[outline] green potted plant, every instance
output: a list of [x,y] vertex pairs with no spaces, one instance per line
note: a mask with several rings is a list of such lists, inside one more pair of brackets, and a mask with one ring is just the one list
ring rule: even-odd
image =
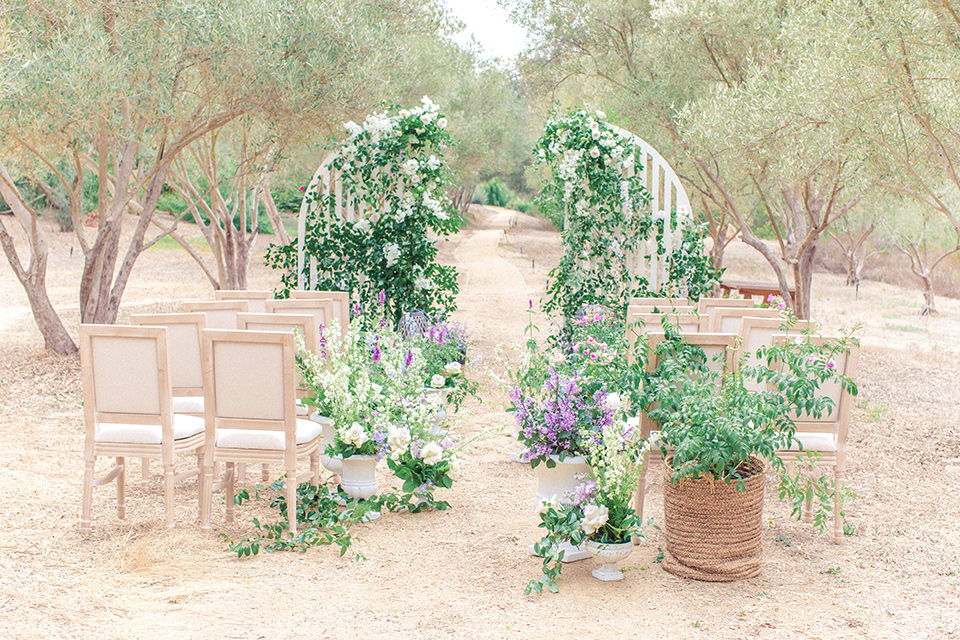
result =
[[[647,382],[644,402],[649,417],[660,429],[656,444],[665,459],[664,519],[665,545],[663,568],[675,574],[708,581],[722,581],[753,577],[760,572],[764,460],[781,476],[780,496],[802,500],[809,491],[819,496],[831,495],[826,478],[811,479],[812,487],[791,483],[784,464],[777,452],[796,444],[795,418],[809,416],[818,419],[833,408],[831,399],[818,393],[820,387],[831,380],[855,396],[856,385],[837,371],[835,357],[848,351],[853,338],[846,334],[834,342],[820,343],[805,332],[791,339],[759,349],[759,366],[747,366],[744,353],[735,371],[709,367],[702,350],[691,345],[667,326],[666,337],[656,348],[657,367]],[[746,381],[758,382],[764,390],[748,391]],[[819,500],[819,512],[833,508],[829,501]]]

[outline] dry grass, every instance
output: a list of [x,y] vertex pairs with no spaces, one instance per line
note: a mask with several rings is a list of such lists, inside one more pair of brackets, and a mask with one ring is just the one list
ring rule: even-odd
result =
[[[864,322],[859,399],[851,427],[848,482],[858,495],[846,518],[856,531],[839,548],[788,517],[789,510],[768,486],[762,576],[734,584],[698,583],[670,576],[655,563],[660,536],[655,528],[633,555],[624,582],[604,585],[590,578],[590,561],[565,566],[560,595],[522,596],[523,583],[537,574],[538,562],[525,551],[538,530],[531,504],[535,482],[529,469],[506,460],[516,443],[496,428],[509,424],[498,389],[486,382],[483,404],[471,403],[455,430],[468,436],[492,429],[469,449],[462,481],[446,496],[454,508],[446,513],[391,515],[357,527],[357,548],[368,560],[357,563],[329,548],[237,560],[218,537],[201,537],[196,522],[195,482],[178,485],[178,529],[162,532],[162,494],[156,467],[149,487],[140,487],[138,467],[129,472],[128,519],[117,520],[109,486],[94,492],[94,534],[78,535],[82,439],[78,361],[45,354],[16,281],[5,265],[0,283],[0,457],[0,509],[6,534],[0,543],[0,636],[16,638],[339,638],[368,637],[465,638],[543,637],[580,638],[587,629],[596,637],[753,638],[950,638],[960,633],[960,395],[957,391],[960,301],[941,299],[939,317],[919,318],[916,292],[880,283],[863,283],[858,301],[837,275],[816,275],[814,316],[829,327]],[[462,264],[461,319],[472,326],[484,367],[492,366],[495,343],[521,341],[528,299],[539,300],[548,270],[560,255],[555,233],[526,215],[502,237],[497,230],[507,213],[480,210],[475,225],[441,247],[441,258]],[[182,252],[154,251],[142,257],[132,277],[122,313],[174,308],[177,299],[211,297],[210,288]],[[50,278],[53,299],[75,331],[79,258],[68,256],[69,236],[55,235]],[[727,257],[731,277],[769,279],[751,249],[734,243]],[[238,508],[239,521],[228,526],[217,516],[215,527],[234,537],[249,531],[249,518],[269,512],[262,502]],[[264,267],[254,264],[250,288],[272,287],[276,277]],[[660,519],[660,487],[655,485],[647,503],[654,522]],[[925,331],[905,332],[887,327],[898,324],[922,327]]]

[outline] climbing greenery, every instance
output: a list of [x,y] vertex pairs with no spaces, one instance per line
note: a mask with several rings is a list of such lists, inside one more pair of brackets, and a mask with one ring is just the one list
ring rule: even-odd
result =
[[[601,304],[623,315],[630,297],[649,295],[684,295],[697,298],[712,287],[720,275],[703,252],[703,232],[686,219],[676,224],[677,212],[672,212],[670,229],[666,228],[667,215],[649,212],[649,195],[643,184],[642,156],[639,139],[628,132],[607,123],[604,113],[575,110],[562,117],[553,113],[535,150],[537,164],[549,166],[553,177],[544,185],[538,200],[540,208],[561,230],[565,253],[559,264],[552,272],[545,309],[571,319],[584,304]],[[627,259],[648,244],[649,239],[655,241],[657,256],[669,256],[667,282],[653,291],[646,278],[631,273]]]
[[[365,306],[373,304],[381,291],[385,292],[390,315],[398,321],[404,312],[417,308],[441,317],[454,308],[458,289],[456,268],[436,263],[436,239],[456,232],[465,222],[446,196],[451,176],[441,153],[451,142],[440,108],[425,96],[418,108],[370,114],[362,125],[346,122],[348,138],[335,145],[329,167],[342,175],[343,195],[350,194],[352,206],[339,213],[335,193],[325,194],[312,182],[303,195],[309,207],[305,240],[304,272],[308,275],[310,257],[317,258],[318,289],[347,291]],[[269,246],[266,263],[284,271],[281,294],[297,287],[297,248],[295,243]],[[354,212],[365,209],[363,217]]]

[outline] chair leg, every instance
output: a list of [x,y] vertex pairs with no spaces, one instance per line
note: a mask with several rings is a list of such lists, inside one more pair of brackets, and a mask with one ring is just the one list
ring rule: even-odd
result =
[[211,518],[212,496],[214,477],[214,464],[202,468],[200,479],[199,502],[200,510],[201,532],[208,535],[211,531]]
[[95,461],[91,459],[85,461],[85,466],[82,499],[82,508],[80,526],[80,530],[82,534],[89,534],[91,530],[92,493],[94,478],[94,469]]
[[126,470],[124,457],[117,457],[116,462],[120,469],[117,479],[117,492],[118,514],[118,519],[125,519],[125,480]]
[[268,483],[270,479],[270,473],[268,464],[262,464],[262,483]]
[[227,479],[225,487],[225,498],[226,506],[225,517],[226,521],[231,522],[234,520],[234,506],[236,485],[237,475],[236,471],[237,467],[241,467],[244,463],[227,462],[225,466],[225,472],[227,475]]
[[246,463],[237,463],[235,469],[235,475],[236,473],[235,481],[238,486],[242,487],[246,485]]
[[141,459],[142,466],[141,485],[144,490],[148,489],[149,484],[150,472],[150,459],[145,457]]
[[320,450],[318,449],[312,453],[310,457],[311,482],[315,487],[319,487],[320,465]]
[[292,536],[297,536],[297,479],[296,466],[294,465],[292,469],[288,467],[286,476],[285,489],[287,505],[287,513],[289,524],[289,530]]
[[843,529],[843,519],[841,514],[840,495],[840,486],[843,473],[840,469],[836,469],[834,476],[833,500],[834,516],[834,528],[835,544],[839,545],[843,543],[844,534]]
[[164,464],[164,490],[165,514],[165,529],[174,529],[174,465],[172,464]]
[[[644,503],[644,498],[646,490],[646,480],[647,466],[645,463],[639,477],[637,488],[635,495],[635,504],[634,508],[638,521],[642,524],[643,520],[642,519]],[[640,538],[634,538],[634,544],[640,544]]]

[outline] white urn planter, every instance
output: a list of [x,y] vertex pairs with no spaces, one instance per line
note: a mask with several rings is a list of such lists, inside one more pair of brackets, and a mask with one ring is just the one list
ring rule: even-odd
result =
[[439,388],[425,387],[424,394],[428,401],[434,402],[438,407],[433,416],[433,426],[431,431],[433,435],[444,435],[446,431],[442,428],[445,426],[447,415],[445,409],[451,388]]
[[[378,487],[376,476],[377,456],[373,455],[352,455],[342,459],[342,468],[340,473],[342,490],[350,497],[357,500],[369,498],[377,493]],[[380,512],[370,511],[363,517],[365,521],[373,520],[380,517]]]
[[[321,438],[321,450],[325,451],[327,446],[333,444],[335,435],[335,429],[333,420],[327,416],[322,416],[317,412],[315,412],[308,417],[313,421],[321,424],[323,430]],[[341,474],[342,462],[340,456],[331,456],[321,453],[321,463],[327,470],[334,474]]]
[[587,539],[585,543],[586,550],[592,556],[600,560],[603,564],[591,572],[596,579],[603,581],[617,581],[623,579],[623,573],[616,567],[632,553],[634,544],[630,541],[619,543],[602,543]]
[[[538,508],[541,501],[550,500],[556,495],[560,503],[571,503],[567,495],[574,491],[582,480],[576,476],[581,474],[585,477],[591,476],[591,470],[584,457],[580,456],[568,456],[561,461],[558,456],[549,456],[557,464],[552,468],[548,468],[546,463],[542,462],[534,468],[538,482],[536,493],[536,501]],[[576,546],[564,541],[559,547],[564,551],[563,563],[569,563],[585,559],[591,556],[583,544]],[[530,552],[535,555],[531,545]]]

